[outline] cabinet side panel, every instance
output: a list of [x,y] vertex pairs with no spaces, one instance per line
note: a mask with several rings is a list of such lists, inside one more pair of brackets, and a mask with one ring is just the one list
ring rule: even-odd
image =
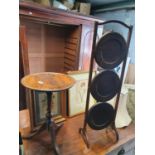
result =
[[93,39],[93,28],[92,26],[88,26],[84,25],[83,24],[82,29],[81,44],[79,60],[79,69],[82,70],[88,71],[89,69],[91,54],[92,45]]
[[25,33],[25,27],[21,26],[19,28],[19,110],[22,110],[26,108],[27,106],[28,98],[26,93],[26,89],[22,86],[20,82],[21,78],[22,78],[26,75],[29,74],[29,69],[28,54],[27,41]]

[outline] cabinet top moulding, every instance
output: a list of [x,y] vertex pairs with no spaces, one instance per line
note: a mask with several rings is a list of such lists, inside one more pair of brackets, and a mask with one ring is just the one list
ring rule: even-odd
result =
[[[79,25],[82,24],[86,25],[90,25],[94,23],[96,21],[100,23],[101,22],[103,22],[103,20],[101,20],[93,16],[88,16],[80,14],[82,13],[77,13],[70,11],[68,11],[56,8],[51,7],[47,7],[39,4],[37,3],[31,2],[27,2],[21,1],[19,4],[19,10],[20,16],[34,20],[39,20],[41,21],[61,24]],[[36,18],[37,16],[37,19]]]

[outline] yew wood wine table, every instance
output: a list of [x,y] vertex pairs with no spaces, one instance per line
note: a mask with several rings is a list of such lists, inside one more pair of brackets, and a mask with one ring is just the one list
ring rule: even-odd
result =
[[75,82],[75,80],[67,75],[59,73],[51,72],[44,72],[40,73],[37,73],[25,76],[26,77],[22,78],[21,83],[27,88],[37,91],[42,91],[46,92],[47,96],[47,112],[46,116],[47,120],[46,123],[49,133],[50,131],[51,138],[52,148],[56,155],[60,155],[60,153],[58,147],[56,143],[56,134],[57,130],[62,126],[59,126],[53,121],[51,111],[51,103],[52,93],[68,89],[73,86],[73,85]]

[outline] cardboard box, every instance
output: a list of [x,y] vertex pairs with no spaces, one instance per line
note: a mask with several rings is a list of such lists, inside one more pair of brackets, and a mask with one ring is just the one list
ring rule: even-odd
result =
[[90,15],[91,5],[90,3],[79,3],[77,2],[75,7],[78,11],[79,12],[86,15]]
[[75,0],[61,0],[64,5],[69,9],[73,9]]
[[50,1],[51,0],[33,0],[33,1],[43,5],[46,6],[50,7],[51,6]]

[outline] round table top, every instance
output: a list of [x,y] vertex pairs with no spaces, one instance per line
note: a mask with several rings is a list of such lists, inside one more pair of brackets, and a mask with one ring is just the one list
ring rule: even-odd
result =
[[44,91],[58,91],[65,90],[69,88],[74,84],[75,84],[75,80],[71,77],[67,75],[61,73],[49,72],[44,72],[40,73],[36,73],[28,75],[22,78],[21,82],[25,87],[33,90]]

